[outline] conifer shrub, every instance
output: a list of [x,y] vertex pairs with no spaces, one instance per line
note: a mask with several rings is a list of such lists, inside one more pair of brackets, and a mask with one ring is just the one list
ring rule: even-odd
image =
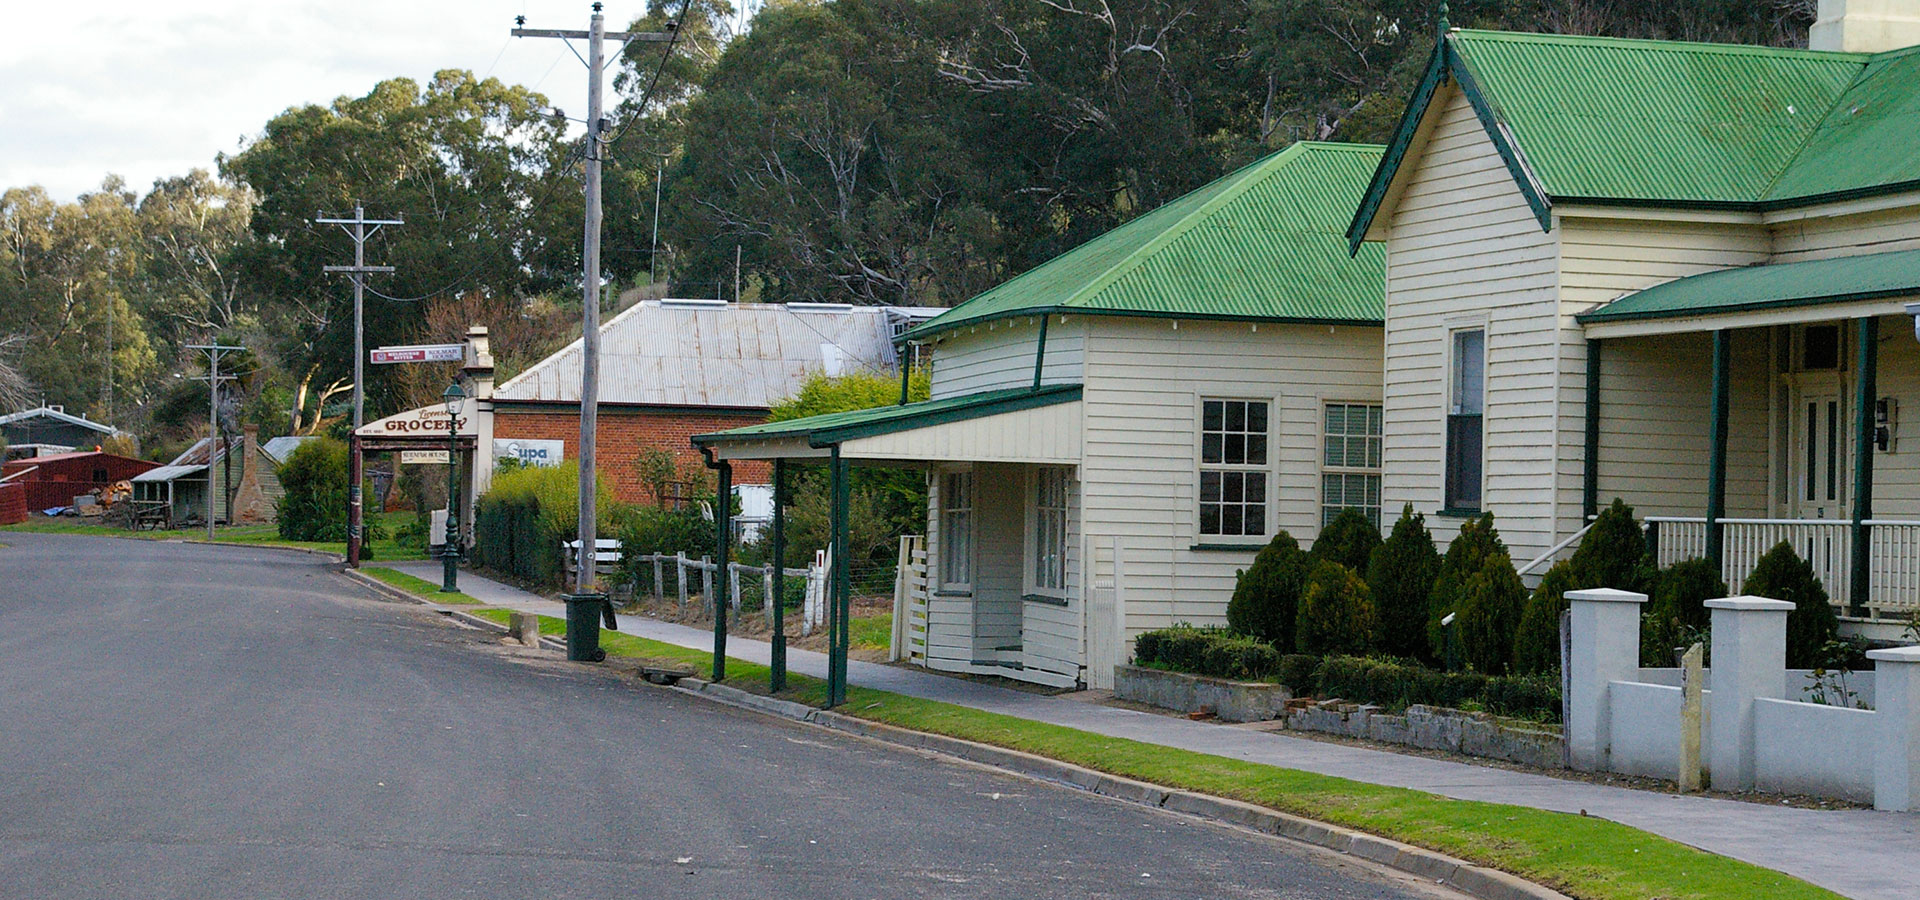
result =
[[1527,600],[1514,639],[1514,664],[1516,672],[1532,674],[1556,670],[1559,666],[1559,622],[1568,605],[1565,592],[1599,587],[1648,593],[1655,574],[1646,553],[1644,536],[1631,508],[1618,498],[1598,515],[1572,555],[1549,570]]
[[1514,651],[1514,672],[1527,675],[1541,674],[1557,670],[1561,663],[1559,651],[1561,617],[1569,605],[1564,595],[1569,591],[1578,589],[1571,560],[1555,563],[1529,597],[1517,628]]
[[1359,510],[1349,508],[1342,511],[1323,528],[1311,547],[1311,554],[1320,559],[1340,564],[1355,572],[1363,573],[1367,571],[1371,555],[1382,543],[1378,527],[1369,521]]
[[1366,581],[1375,605],[1377,632],[1375,648],[1383,654],[1434,661],[1426,631],[1434,583],[1441,560],[1422,516],[1407,504],[1384,542],[1371,553],[1366,570]]
[[1446,629],[1440,622],[1449,612],[1458,614],[1452,627],[1457,637],[1460,660],[1477,671],[1495,675],[1507,671],[1513,657],[1513,637],[1526,600],[1526,591],[1498,534],[1491,513],[1464,523],[1459,536],[1450,544],[1435,582],[1429,631],[1434,654],[1445,658]]
[[1672,651],[1698,641],[1708,644],[1709,612],[1704,605],[1707,600],[1728,597],[1729,589],[1719,574],[1718,567],[1705,559],[1693,558],[1678,563],[1660,572],[1655,581],[1648,608],[1643,615],[1641,665],[1649,667],[1672,667],[1676,664]]
[[1227,609],[1228,626],[1234,631],[1266,641],[1282,652],[1293,650],[1299,598],[1307,572],[1314,560],[1310,554],[1300,549],[1296,540],[1283,529],[1259,553],[1250,567],[1238,574],[1234,592]]
[[1368,652],[1373,642],[1376,624],[1372,599],[1365,583],[1353,570],[1339,563],[1322,559],[1317,561],[1308,572],[1298,606],[1295,639],[1298,650],[1305,654],[1329,654],[1362,655]]
[[1789,543],[1783,541],[1771,549],[1758,562],[1743,584],[1743,594],[1791,602],[1796,607],[1788,616],[1786,639],[1786,665],[1790,668],[1812,668],[1822,664],[1826,645],[1837,637],[1838,619],[1825,589],[1810,564],[1801,558]]

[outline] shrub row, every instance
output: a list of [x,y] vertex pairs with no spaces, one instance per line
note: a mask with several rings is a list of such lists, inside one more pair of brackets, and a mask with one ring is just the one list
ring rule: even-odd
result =
[[1492,676],[1470,672],[1441,672],[1414,663],[1347,656],[1282,655],[1267,643],[1220,628],[1202,628],[1182,625],[1141,634],[1135,641],[1135,664],[1206,676],[1239,680],[1270,680],[1289,686],[1296,694],[1338,698],[1396,709],[1416,704],[1485,710],[1496,714],[1558,722],[1561,716],[1561,697],[1558,679],[1542,676]]

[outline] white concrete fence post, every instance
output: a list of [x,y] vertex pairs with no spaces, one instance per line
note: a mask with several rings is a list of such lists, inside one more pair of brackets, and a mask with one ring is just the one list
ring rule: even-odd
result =
[[1707,704],[1710,753],[1708,764],[1713,789],[1724,791],[1751,790],[1755,785],[1754,701],[1759,698],[1782,699],[1786,694],[1785,647],[1787,615],[1795,608],[1793,603],[1752,596],[1735,597],[1705,601],[1710,614],[1712,670],[1712,688]]
[[1565,660],[1569,689],[1565,698],[1565,731],[1572,768],[1584,771],[1606,770],[1611,742],[1608,684],[1613,681],[1638,680],[1641,606],[1649,600],[1645,594],[1606,588],[1571,591],[1564,594],[1570,605],[1570,656]]
[[1876,728],[1874,761],[1874,802],[1876,809],[1902,812],[1920,809],[1920,647],[1909,646],[1869,651],[1867,655],[1875,662],[1875,686]]

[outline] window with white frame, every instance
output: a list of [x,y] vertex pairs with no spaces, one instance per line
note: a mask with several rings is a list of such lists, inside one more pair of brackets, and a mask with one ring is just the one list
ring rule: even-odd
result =
[[1035,502],[1031,533],[1031,589],[1036,593],[1063,595],[1066,589],[1066,562],[1068,539],[1068,502],[1070,470],[1062,467],[1040,467],[1035,470]]
[[1201,405],[1199,488],[1199,534],[1209,536],[1261,536],[1267,532],[1268,483],[1269,403],[1255,400],[1203,399]]
[[973,489],[973,474],[969,471],[943,473],[940,489],[940,580],[942,588],[969,589],[971,584]]
[[1450,397],[1446,425],[1445,489],[1444,504],[1450,510],[1479,510],[1481,506],[1481,489],[1483,466],[1483,419],[1485,399],[1486,333],[1482,328],[1452,332],[1451,339]]
[[1377,404],[1330,402],[1324,404],[1323,425],[1322,525],[1326,525],[1346,509],[1359,510],[1376,528],[1380,522],[1382,407]]

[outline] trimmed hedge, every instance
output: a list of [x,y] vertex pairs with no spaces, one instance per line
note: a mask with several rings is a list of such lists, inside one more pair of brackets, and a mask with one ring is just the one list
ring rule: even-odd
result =
[[[475,512],[473,563],[536,585],[557,586],[564,580],[565,566],[560,544],[578,537],[578,463],[566,461],[559,466],[508,469],[495,475],[491,489],[479,499]],[[596,505],[599,535],[612,536],[611,523],[618,513],[609,491],[599,482]]]
[[1135,664],[1206,676],[1242,680],[1269,680],[1286,685],[1298,695],[1333,697],[1395,709],[1417,704],[1454,708],[1478,709],[1496,714],[1556,722],[1562,718],[1559,680],[1550,677],[1492,676],[1476,673],[1448,673],[1407,662],[1346,656],[1281,655],[1264,642],[1220,628],[1198,628],[1184,625],[1140,634],[1135,643]]
[[1136,665],[1159,666],[1186,673],[1236,680],[1256,680],[1268,678],[1279,670],[1282,657],[1270,644],[1220,628],[1202,628],[1181,625],[1140,634],[1135,643]]

